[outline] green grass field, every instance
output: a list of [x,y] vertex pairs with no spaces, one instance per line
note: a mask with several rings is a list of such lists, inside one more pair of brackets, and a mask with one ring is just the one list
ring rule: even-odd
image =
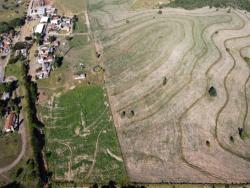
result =
[[48,105],[39,106],[43,121],[46,126],[46,154],[49,168],[53,173],[54,179],[59,180],[73,180],[77,182],[106,182],[112,179],[116,181],[120,181],[126,177],[123,163],[110,156],[107,151],[111,151],[115,155],[121,157],[121,155],[111,115],[107,106],[106,98],[104,96],[104,92],[101,86],[80,86],[54,98],[53,102]]
[[[19,153],[20,153],[21,147],[21,139],[19,134],[15,133],[11,133],[9,134],[0,136],[0,167],[4,167],[5,165],[10,163],[15,160]],[[2,130],[2,127],[1,128]]]
[[14,64],[8,64],[5,69],[5,77],[12,76],[14,76],[18,79],[20,79],[22,75],[21,71],[20,70],[22,65],[21,62],[18,62]]

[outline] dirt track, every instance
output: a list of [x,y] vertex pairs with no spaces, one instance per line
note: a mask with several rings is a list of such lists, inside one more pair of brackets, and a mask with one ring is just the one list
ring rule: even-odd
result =
[[[233,10],[228,14],[226,9],[219,10],[204,8],[191,11],[180,9],[164,9],[162,14],[157,14],[157,10],[128,11],[129,5],[111,3],[104,4],[101,9],[90,11],[90,21],[96,36],[100,38],[104,51],[104,60],[106,68],[106,83],[109,96],[126,167],[131,181],[140,182],[151,182],[220,183],[239,183],[250,182],[250,138],[241,139],[237,129],[242,127],[246,131],[250,131],[249,96],[249,80],[250,70],[248,65],[243,58],[250,55],[250,24],[248,16],[243,11]],[[212,98],[207,91],[212,86],[216,88],[217,96]],[[167,78],[166,84],[163,84],[163,77]],[[95,4],[95,0],[90,2]]]

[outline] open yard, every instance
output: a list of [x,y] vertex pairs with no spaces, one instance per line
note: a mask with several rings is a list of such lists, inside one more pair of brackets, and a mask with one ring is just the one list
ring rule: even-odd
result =
[[[75,35],[72,40],[68,41],[64,39],[60,40],[63,44],[59,49],[59,55],[64,57],[62,66],[50,74],[49,78],[37,81],[40,93],[40,100],[48,99],[54,92],[60,92],[64,90],[68,90],[71,87],[83,83],[87,83],[87,82],[91,83],[102,82],[102,78],[103,72],[93,72],[93,68],[98,65],[94,49],[92,47],[91,41],[88,41],[88,35]],[[86,73],[87,75],[86,79],[78,80],[73,79],[78,75],[82,73]]]
[[83,12],[86,8],[86,0],[69,0],[71,1],[67,0],[55,0],[54,3],[55,5],[58,9],[60,13],[68,15],[69,14],[76,15]]
[[162,182],[189,183],[241,183],[250,182],[250,115],[249,107],[250,85],[249,81],[250,73],[249,65],[246,61],[249,56],[250,36],[250,20],[249,13],[236,9],[228,9],[204,8],[192,10],[165,8],[160,11],[156,9],[143,9],[131,12],[131,1],[102,0],[90,0],[89,6],[91,25],[97,39],[103,47],[103,61],[105,65],[105,80],[117,131],[128,175],[131,181],[158,183]]
[[102,86],[96,85],[94,86],[79,86],[67,92],[55,95],[47,103],[39,105],[40,116],[46,127],[46,156],[49,168],[53,173],[53,179],[58,181],[91,182],[106,182],[111,179],[118,181],[125,179],[126,177],[120,150],[117,139],[113,122]]
[[[19,134],[17,133],[11,133],[13,134],[0,135],[0,166],[1,168],[14,161],[19,154],[21,150],[21,139]],[[1,129],[3,128],[1,127],[0,127]]]

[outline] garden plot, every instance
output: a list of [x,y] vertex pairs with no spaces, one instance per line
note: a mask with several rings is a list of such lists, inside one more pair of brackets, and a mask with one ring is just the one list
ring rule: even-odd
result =
[[242,183],[250,181],[250,151],[249,127],[250,123],[249,104],[249,78],[250,70],[245,57],[249,57],[250,33],[250,23],[245,11],[221,9],[220,10],[205,8],[189,11],[182,9],[173,9],[151,10],[131,11],[129,2],[108,0],[109,1],[94,0],[89,2],[91,22],[97,41],[101,41],[103,48],[103,59],[105,66],[105,80],[121,147],[128,175],[131,181],[157,183],[161,182],[212,183]]
[[46,126],[46,156],[49,169],[53,171],[53,178],[58,181],[62,180],[78,182],[106,182],[111,179],[119,181],[126,177],[119,147],[113,125],[113,121],[109,111],[109,106],[105,99],[103,90],[101,86],[79,86],[67,92],[53,96],[51,100],[47,103],[39,106],[39,110],[41,113],[42,120]]

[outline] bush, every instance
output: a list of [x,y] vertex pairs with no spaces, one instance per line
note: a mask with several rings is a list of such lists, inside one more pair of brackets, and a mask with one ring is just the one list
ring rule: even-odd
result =
[[18,58],[11,57],[8,62],[8,64],[15,64],[18,60]]
[[124,111],[121,112],[121,117],[124,118],[126,114],[126,112]]
[[62,64],[64,58],[62,57],[56,56],[54,62],[52,64],[52,68],[55,69],[59,68]]
[[27,42],[18,42],[14,45],[13,49],[15,50],[19,50],[27,48],[29,48],[29,46]]
[[167,78],[165,76],[163,79],[163,86],[166,85],[167,81]]
[[25,40],[28,41],[32,40],[32,37],[28,36],[27,37],[26,35]]
[[214,97],[217,96],[217,92],[215,88],[213,87],[214,86],[210,87],[209,91],[208,91],[210,95],[210,96]]
[[66,36],[66,40],[71,41],[73,38],[73,36]]
[[0,22],[0,33],[6,33],[13,29],[14,29],[14,28],[10,26],[7,22]]
[[49,36],[49,40],[48,38],[49,42],[51,42],[51,43],[55,41],[56,41],[57,38],[54,36]]

